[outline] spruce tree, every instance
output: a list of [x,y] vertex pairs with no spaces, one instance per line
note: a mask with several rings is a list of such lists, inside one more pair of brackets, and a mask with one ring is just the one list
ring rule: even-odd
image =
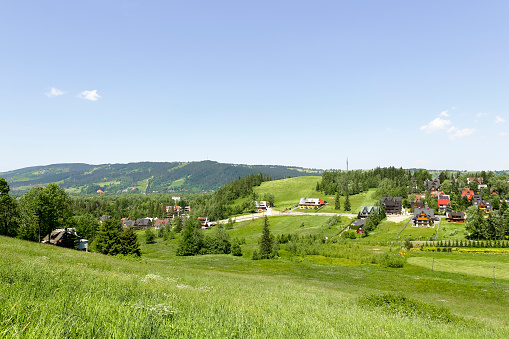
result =
[[137,236],[132,227],[129,227],[123,231],[120,237],[121,244],[122,248],[122,254],[126,255],[130,255],[141,256],[141,251]]
[[339,192],[337,192],[335,198],[335,210],[340,210],[340,197]]
[[344,206],[344,210],[346,211],[350,211],[351,209],[351,207],[349,199],[349,194],[347,193],[345,202]]
[[122,252],[122,247],[120,241],[121,227],[122,227],[119,221],[112,219],[108,219],[103,221],[91,246],[92,250],[99,252],[103,254],[112,255],[116,255]]
[[264,222],[264,226],[262,231],[262,235],[260,240],[259,257],[261,259],[269,259],[274,257],[271,235],[270,234],[268,217],[266,216],[265,215]]

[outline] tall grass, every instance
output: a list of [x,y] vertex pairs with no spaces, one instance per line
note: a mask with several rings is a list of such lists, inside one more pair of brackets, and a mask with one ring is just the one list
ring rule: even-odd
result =
[[[424,273],[410,270],[396,271],[369,265],[348,267],[318,265],[307,261],[299,263],[281,260],[264,260],[256,261],[224,255],[217,255],[182,258],[128,260],[91,253],[85,253],[0,237],[0,337],[47,338],[157,338],[175,337],[232,338],[323,338],[349,337],[353,338],[388,337],[441,337],[445,338],[508,337],[507,323],[497,319],[480,319],[478,329],[459,323],[435,322],[419,315],[406,319],[377,309],[368,309],[357,303],[357,296],[372,291],[381,291],[395,285],[396,280],[405,285],[404,276],[420,276],[424,281],[408,280],[409,289],[415,292],[417,286],[434,286]],[[437,293],[450,282],[439,282]],[[505,316],[499,307],[492,312]],[[460,287],[467,291],[469,285],[465,284]],[[462,310],[457,317],[464,318]],[[457,300],[465,300],[458,294]]]

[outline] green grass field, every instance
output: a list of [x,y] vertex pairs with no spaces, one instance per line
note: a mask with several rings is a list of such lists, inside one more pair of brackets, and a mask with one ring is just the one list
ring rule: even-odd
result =
[[[353,213],[357,214],[360,210],[360,206],[373,206],[376,202],[372,197],[372,193],[374,189],[355,195],[350,196],[351,211],[344,211],[344,205],[345,197],[340,197],[341,201],[341,210],[334,210],[334,195],[329,196],[315,190],[317,182],[321,181],[321,176],[307,176],[303,177],[297,177],[271,181],[262,183],[260,186],[254,188],[254,192],[262,199],[265,194],[270,194],[274,195],[275,201],[275,209],[281,211],[297,206],[301,198],[319,198],[330,203],[317,211],[318,213]],[[243,202],[246,198],[236,200],[237,204]],[[314,210],[301,210],[304,212],[317,212]]]
[[[323,245],[331,255],[289,256],[284,244],[280,246],[280,259],[252,261],[251,254],[257,247],[264,219],[237,223],[229,232],[231,237],[245,239],[242,258],[229,255],[211,255],[191,257],[176,257],[175,251],[180,235],[166,242],[158,238],[155,244],[145,244],[145,231],[137,231],[143,254],[142,259],[132,260],[70,250],[0,236],[0,337],[45,338],[273,338],[391,338],[398,337],[429,338],[507,338],[509,334],[509,299],[505,296],[509,286],[509,256],[492,254],[411,252],[406,253],[407,261],[403,268],[386,268],[361,259],[389,252],[385,246],[367,244],[367,240],[386,241],[395,239],[408,220],[396,223],[385,221],[368,238],[356,240],[341,240],[337,243]],[[270,216],[269,221],[272,234],[318,235],[320,239],[335,239],[350,219],[343,217],[341,223],[330,228],[326,227],[328,216]],[[426,306],[417,313],[393,313],[389,308],[365,306],[360,300],[369,295],[379,295],[384,293],[402,295]],[[452,313],[452,318],[437,318],[433,312],[440,307]],[[496,266],[496,284],[493,283],[493,266]],[[209,229],[204,232],[212,235],[216,229]],[[434,257],[435,261],[434,272],[430,269]]]

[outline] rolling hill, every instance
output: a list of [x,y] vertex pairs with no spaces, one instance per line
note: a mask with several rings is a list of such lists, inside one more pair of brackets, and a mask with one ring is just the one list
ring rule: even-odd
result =
[[60,164],[31,167],[0,173],[0,177],[5,178],[10,186],[12,195],[17,196],[21,195],[34,186],[56,182],[71,195],[90,194],[95,194],[99,189],[109,194],[128,193],[148,193],[199,192],[216,190],[227,183],[250,174],[262,173],[270,176],[275,179],[290,177],[321,175],[321,170],[312,170],[295,167],[263,165],[247,165],[227,164],[210,161],[201,161],[199,162],[145,162],[122,164],[111,164],[93,165],[80,163]]

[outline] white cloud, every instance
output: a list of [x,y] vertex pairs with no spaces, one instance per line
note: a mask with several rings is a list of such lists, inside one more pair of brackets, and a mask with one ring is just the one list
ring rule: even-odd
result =
[[499,116],[495,116],[495,123],[501,123],[505,122],[505,118],[504,120],[503,118]]
[[44,93],[49,97],[54,97],[59,96],[64,94],[66,93],[62,91],[53,87],[52,87],[48,93]]
[[477,112],[476,117],[480,117],[488,115],[488,113],[478,113]]
[[449,115],[448,110],[444,110],[446,111],[442,111],[439,115],[444,117],[448,117]]
[[97,101],[97,100],[102,97],[97,93],[97,90],[94,90],[90,91],[84,91],[78,96],[81,98],[92,101]]
[[453,126],[451,126],[447,131],[447,133],[449,133],[453,132],[457,130],[457,128]]
[[459,138],[471,135],[472,134],[477,130],[469,128],[463,128],[465,129],[457,130],[454,134],[450,135],[451,140],[452,139]]
[[451,124],[450,120],[447,120],[439,118],[436,118],[426,125],[421,126],[420,129],[426,131],[427,133],[431,133],[439,130],[443,130],[445,129]]
[[501,132],[500,134],[499,132],[499,136],[503,137],[504,136],[505,136],[509,135],[505,132]]

